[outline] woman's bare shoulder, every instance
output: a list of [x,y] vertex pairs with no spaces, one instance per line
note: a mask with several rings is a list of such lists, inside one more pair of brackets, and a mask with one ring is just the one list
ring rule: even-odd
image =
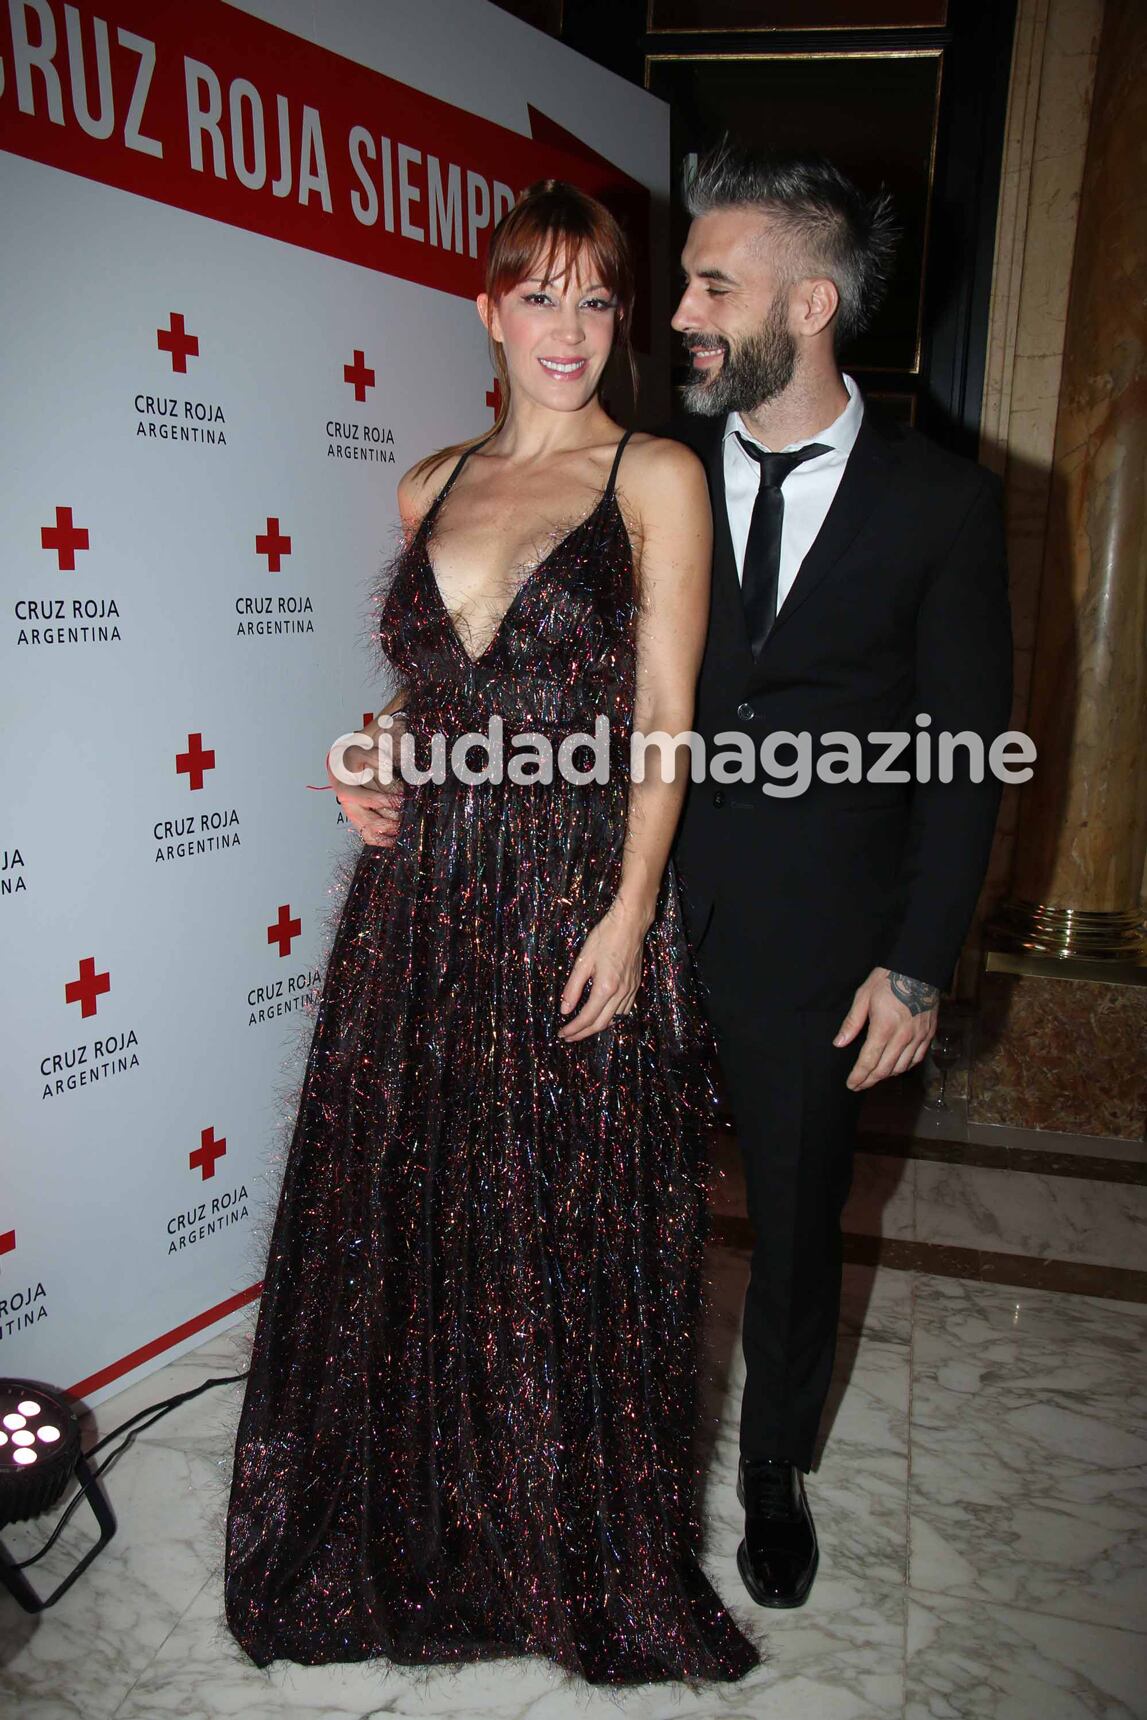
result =
[[704,464],[693,450],[672,438],[636,431],[626,446],[619,475],[619,485],[633,505],[649,522],[667,507],[676,512],[683,506],[700,505],[707,500],[707,478]]
[[427,467],[424,461],[418,461],[401,476],[397,488],[398,507],[404,528],[409,532],[416,529],[428,510],[445,480],[446,462],[438,462]]

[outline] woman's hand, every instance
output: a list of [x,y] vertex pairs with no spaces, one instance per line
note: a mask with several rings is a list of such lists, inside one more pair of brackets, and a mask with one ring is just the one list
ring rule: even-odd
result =
[[592,980],[590,995],[580,1011],[560,1027],[558,1038],[569,1043],[592,1035],[607,1027],[615,1015],[627,1015],[632,1008],[641,982],[643,942],[650,920],[636,915],[616,899],[601,920],[590,931],[569,974],[560,1002],[563,1015],[573,1008],[587,982]]

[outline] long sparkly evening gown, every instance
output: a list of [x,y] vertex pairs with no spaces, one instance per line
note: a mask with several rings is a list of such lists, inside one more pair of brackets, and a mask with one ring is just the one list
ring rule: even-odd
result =
[[455,778],[408,787],[394,847],[363,846],[333,939],[271,1238],[236,1448],[227,1522],[225,1602],[229,1629],[255,1663],[389,1660],[410,1665],[538,1654],[595,1683],[739,1678],[760,1660],[702,1573],[694,1446],[708,1142],[715,1115],[715,1058],[669,867],[645,944],[642,982],[631,1014],[581,1042],[558,1041],[560,995],[577,952],[619,885],[635,673],[634,557],[613,488],[625,438],[597,506],[520,575],[498,631],[474,660],[446,609],[429,558],[434,521],[463,461],[378,586],[378,637],[401,683],[420,765],[434,730],[452,738],[503,717],[507,767],[517,731],[559,738],[611,719],[609,782],[466,784]]

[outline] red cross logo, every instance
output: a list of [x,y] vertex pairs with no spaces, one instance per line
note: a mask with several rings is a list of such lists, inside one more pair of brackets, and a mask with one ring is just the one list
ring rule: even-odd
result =
[[202,735],[198,732],[188,735],[188,750],[176,754],[176,769],[178,774],[188,774],[190,787],[192,791],[203,789],[205,772],[215,768],[215,749],[204,749],[202,745]]
[[75,551],[89,549],[89,529],[74,526],[71,507],[57,506],[55,527],[45,526],[41,528],[42,548],[56,551],[58,555],[58,567],[60,571],[75,571]]
[[216,1161],[227,1153],[226,1137],[215,1140],[213,1126],[201,1130],[201,1143],[199,1148],[189,1154],[189,1168],[201,1170],[202,1180],[207,1180],[215,1175]]
[[289,905],[284,904],[279,907],[277,921],[267,927],[267,940],[269,944],[278,943],[280,958],[290,955],[292,941],[301,934],[301,919],[291,918]]
[[366,366],[364,352],[355,348],[353,364],[344,365],[344,378],[347,383],[353,384],[356,402],[364,402],[366,398],[366,389],[375,386],[375,370]]
[[0,1255],[13,1251],[16,1245],[16,1235],[15,1230],[10,1230],[0,1234]]
[[281,535],[279,518],[276,516],[267,518],[265,534],[256,535],[255,545],[257,554],[268,556],[268,571],[276,573],[281,571],[281,556],[291,554],[291,536]]
[[171,312],[169,318],[170,328],[166,330],[161,328],[156,331],[158,349],[170,353],[173,372],[187,373],[187,356],[199,356],[199,337],[186,333],[183,313]]
[[94,958],[88,957],[79,962],[79,979],[66,983],[65,996],[67,1003],[81,1002],[81,1017],[86,1018],[97,1014],[97,997],[110,991],[110,976],[108,972],[96,973]]
[[493,412],[496,420],[497,416],[501,409],[502,397],[502,391],[500,379],[495,376],[492,388],[485,394],[485,403]]

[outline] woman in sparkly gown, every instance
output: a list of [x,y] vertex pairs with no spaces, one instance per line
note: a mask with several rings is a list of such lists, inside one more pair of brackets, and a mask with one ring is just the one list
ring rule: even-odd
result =
[[[377,635],[397,679],[408,755],[398,812],[379,786],[337,790],[364,839],[330,953],[271,1238],[236,1447],[227,1521],[225,1601],[229,1629],[255,1663],[385,1660],[411,1665],[539,1654],[595,1684],[740,1678],[760,1660],[702,1573],[695,1437],[708,1143],[715,1116],[715,1058],[667,856],[684,789],[683,767],[630,772],[630,732],[689,729],[707,610],[711,526],[703,470],[687,449],[652,436],[623,436],[600,404],[599,385],[613,347],[628,349],[633,280],[621,232],[603,207],[571,187],[547,180],[524,195],[493,235],[481,310],[503,380],[495,432],[417,465],[399,487],[407,540],[378,587]],[[480,781],[483,749],[448,767],[455,739],[492,730],[503,721],[504,775]],[[448,769],[428,770],[444,735]]]

